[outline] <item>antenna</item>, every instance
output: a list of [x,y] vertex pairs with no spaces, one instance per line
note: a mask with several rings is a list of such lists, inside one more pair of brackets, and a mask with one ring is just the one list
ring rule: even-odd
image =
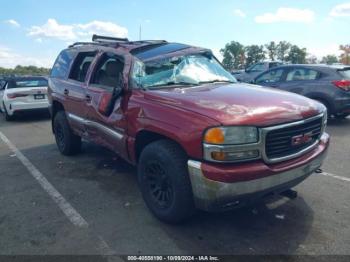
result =
[[139,41],[141,41],[142,29],[141,25],[140,23],[139,30]]

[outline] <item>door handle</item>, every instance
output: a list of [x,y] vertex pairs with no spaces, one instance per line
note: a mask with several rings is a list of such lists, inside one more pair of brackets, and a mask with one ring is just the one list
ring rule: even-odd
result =
[[64,94],[67,95],[69,94],[69,90],[68,89],[64,89]]
[[85,97],[85,99],[87,102],[91,102],[92,98],[91,96],[87,94]]

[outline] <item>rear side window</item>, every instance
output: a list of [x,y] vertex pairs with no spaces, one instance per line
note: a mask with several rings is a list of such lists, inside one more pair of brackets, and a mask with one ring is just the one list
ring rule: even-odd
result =
[[287,74],[286,81],[296,81],[311,80],[317,80],[320,74],[319,72],[311,69],[303,68],[295,68],[297,69],[293,69]]
[[55,78],[64,78],[67,76],[71,62],[74,57],[74,52],[68,49],[66,49],[61,52],[56,60],[54,65],[51,71],[50,77]]
[[338,71],[343,78],[344,76],[344,79],[350,79],[350,67],[349,69],[341,70]]
[[75,60],[70,73],[69,78],[80,82],[84,82],[89,68],[96,55],[96,52],[82,52],[77,55],[77,56]]

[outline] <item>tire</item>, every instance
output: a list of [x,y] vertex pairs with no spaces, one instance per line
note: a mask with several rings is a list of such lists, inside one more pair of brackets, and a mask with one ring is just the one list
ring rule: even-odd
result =
[[350,114],[348,113],[337,113],[339,114],[335,114],[335,118],[338,119],[343,119],[347,118]]
[[313,99],[320,103],[324,105],[326,107],[327,111],[327,116],[329,120],[333,114],[331,111],[330,105],[328,104],[329,103],[322,100],[318,99]]
[[60,111],[58,112],[57,112],[54,118],[54,122],[53,124],[56,143],[60,152],[64,155],[73,155],[81,151],[81,137],[74,134],[70,127],[66,117],[66,115],[64,111]]
[[187,157],[180,146],[169,140],[159,140],[146,146],[140,156],[138,167],[138,179],[143,198],[147,206],[156,217],[162,221],[173,224],[183,222],[194,214],[195,208],[194,204],[191,184],[187,168]]
[[3,103],[3,108],[4,112],[3,112],[5,116],[5,120],[8,121],[12,121],[14,118],[14,116],[9,115],[4,104]]

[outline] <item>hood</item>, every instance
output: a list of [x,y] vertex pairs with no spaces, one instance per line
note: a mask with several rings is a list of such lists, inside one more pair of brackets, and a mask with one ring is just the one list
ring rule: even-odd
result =
[[145,92],[145,99],[177,107],[209,117],[219,122],[223,125],[242,125],[265,126],[273,125],[300,120],[322,113],[324,108],[320,103],[302,96],[287,92],[265,87],[240,83],[230,84],[222,84],[216,83],[212,84],[192,87],[151,90]]

